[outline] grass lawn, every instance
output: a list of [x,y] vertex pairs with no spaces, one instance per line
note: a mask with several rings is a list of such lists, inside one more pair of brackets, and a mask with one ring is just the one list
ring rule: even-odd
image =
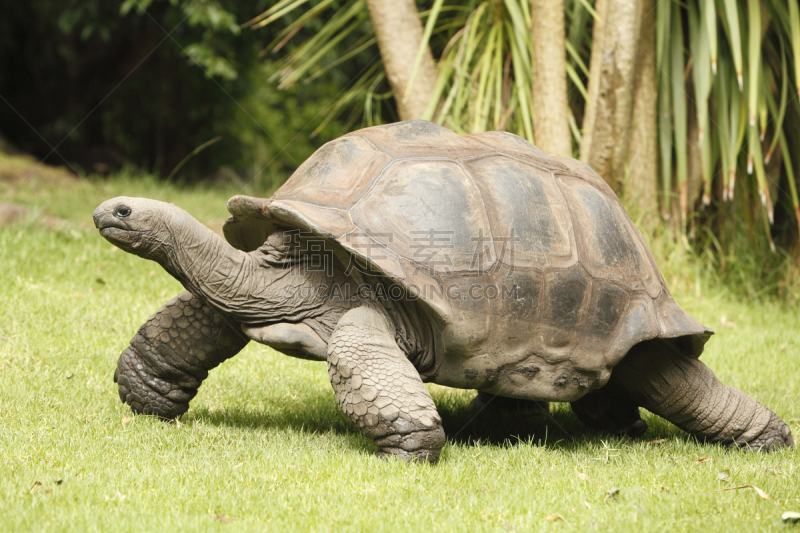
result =
[[[141,323],[181,287],[156,265],[116,250],[90,228],[91,210],[99,201],[119,194],[146,195],[175,202],[205,221],[225,217],[224,202],[231,191],[182,190],[148,181],[120,179],[69,186],[43,183],[0,184],[0,197],[34,207],[28,218],[0,229],[0,531],[519,531],[751,531],[800,529],[779,520],[784,511],[800,511],[800,460],[795,449],[770,454],[746,453],[698,443],[658,417],[646,416],[651,430],[640,440],[606,438],[585,431],[564,403],[552,406],[555,424],[535,415],[471,420],[467,405],[475,393],[430,386],[450,437],[438,466],[381,461],[373,457],[374,447],[349,423],[336,404],[324,364],[288,358],[255,343],[213,372],[178,425],[132,414],[120,403],[112,376],[118,356]],[[716,331],[703,358],[723,381],[744,390],[782,416],[800,437],[800,311],[773,303],[743,303],[722,290],[695,284],[688,269],[674,292],[677,300],[696,318]],[[49,228],[36,222],[46,213],[66,220]]]

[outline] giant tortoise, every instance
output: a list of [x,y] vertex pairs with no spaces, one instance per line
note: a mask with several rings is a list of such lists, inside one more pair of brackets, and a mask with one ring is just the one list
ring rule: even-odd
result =
[[93,215],[102,236],[124,250],[159,263],[187,289],[149,318],[121,355],[115,375],[121,399],[137,412],[173,419],[186,411],[208,371],[241,350],[251,338],[294,357],[327,361],[331,383],[343,412],[379,449],[378,454],[435,462],[446,439],[439,415],[424,382],[479,391],[487,406],[493,398],[570,402],[579,419],[595,429],[638,435],[647,427],[639,415],[640,406],[709,441],[766,450],[794,444],[789,427],[771,411],[740,391],[720,382],[698,358],[712,332],[690,317],[672,298],[644,240],[609,186],[590,168],[574,159],[550,157],[516,135],[497,131],[463,136],[426,121],[410,121],[359,130],[323,145],[269,200],[236,195],[229,201],[224,240],[176,206],[155,200],[121,197],[102,202]]

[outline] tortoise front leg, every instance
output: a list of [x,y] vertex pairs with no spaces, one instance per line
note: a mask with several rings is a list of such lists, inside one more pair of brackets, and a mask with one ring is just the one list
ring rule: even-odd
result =
[[127,349],[122,352],[113,379],[118,383],[121,401],[129,404],[134,412],[155,415],[167,419],[174,419],[188,410],[190,400],[195,396],[200,385],[207,376],[209,371],[239,352],[250,341],[242,332],[238,323],[231,321],[190,293],[185,291],[162,307],[142,325]]
[[380,448],[376,456],[394,456],[409,460],[436,462],[446,439],[438,413],[430,395],[415,369],[395,342],[395,328],[383,313],[370,307],[364,306],[349,311],[340,319],[329,341],[328,354],[329,375],[340,406],[351,421]]
[[639,405],[666,419],[685,431],[711,442],[766,451],[794,444],[790,429],[776,414],[743,392],[720,382],[706,365],[682,351],[670,341],[657,339],[638,344],[612,372]]

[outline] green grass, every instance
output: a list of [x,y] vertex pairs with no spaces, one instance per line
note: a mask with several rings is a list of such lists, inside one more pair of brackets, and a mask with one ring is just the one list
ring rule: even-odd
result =
[[[13,531],[499,531],[697,531],[749,531],[797,529],[780,523],[781,512],[800,509],[800,462],[794,449],[770,454],[746,453],[698,443],[659,418],[647,416],[651,428],[642,440],[611,439],[585,432],[564,403],[553,406],[553,416],[561,428],[534,415],[471,420],[467,406],[474,393],[430,386],[450,437],[438,466],[412,465],[375,459],[372,444],[354,429],[337,407],[324,364],[291,359],[254,344],[213,372],[178,425],[133,415],[119,401],[112,377],[117,358],[142,321],[181,288],[154,264],[116,250],[92,230],[81,226],[99,201],[118,194],[147,195],[176,202],[203,220],[225,217],[224,203],[230,191],[179,188],[126,178],[69,187],[34,186],[0,189],[10,200],[38,207],[28,221],[0,228],[0,512],[0,530]],[[741,388],[779,413],[800,436],[800,341],[797,310],[775,302],[749,303],[705,283],[694,284],[691,268],[681,274],[672,262],[668,279],[677,279],[676,299],[694,316],[716,331],[703,358],[724,382]],[[37,214],[53,214],[71,220],[53,230],[37,225]],[[763,500],[753,490],[715,491],[753,484],[772,496]],[[616,487],[616,498],[605,496]]]

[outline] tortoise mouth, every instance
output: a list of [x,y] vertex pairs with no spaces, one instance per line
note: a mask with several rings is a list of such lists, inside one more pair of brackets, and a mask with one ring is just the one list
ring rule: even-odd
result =
[[107,226],[99,230],[100,235],[112,244],[124,250],[139,255],[143,255],[142,247],[144,243],[144,233],[146,232],[121,227]]
[[129,239],[130,233],[140,233],[130,229],[108,226],[100,229],[99,234],[105,238],[110,239],[114,239],[119,240],[124,237],[128,236]]

